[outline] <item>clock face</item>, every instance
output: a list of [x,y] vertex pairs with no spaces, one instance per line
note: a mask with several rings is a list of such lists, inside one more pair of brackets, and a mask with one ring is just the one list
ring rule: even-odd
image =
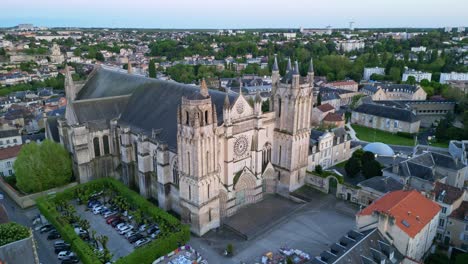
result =
[[248,139],[244,136],[240,136],[236,141],[234,145],[234,151],[237,156],[241,156],[245,154],[248,148]]
[[241,101],[237,103],[236,109],[238,114],[242,114],[244,110],[244,105],[242,101]]

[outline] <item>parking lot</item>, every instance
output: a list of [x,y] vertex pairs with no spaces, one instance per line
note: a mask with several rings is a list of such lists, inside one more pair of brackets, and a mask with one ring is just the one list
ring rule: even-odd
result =
[[111,253],[114,254],[113,260],[123,257],[129,254],[134,250],[134,246],[128,242],[125,236],[119,234],[112,226],[107,224],[105,218],[100,214],[93,214],[91,210],[86,211],[86,205],[77,205],[76,207],[77,213],[80,217],[89,221],[91,230],[95,230],[97,236],[102,235],[106,236],[109,238],[107,246]]

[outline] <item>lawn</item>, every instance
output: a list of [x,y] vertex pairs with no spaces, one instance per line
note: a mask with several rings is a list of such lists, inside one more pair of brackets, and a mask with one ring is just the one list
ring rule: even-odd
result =
[[430,146],[442,148],[448,148],[449,146],[449,142],[447,141],[443,142],[432,142],[431,141]]
[[355,130],[357,138],[363,141],[372,142],[380,142],[392,145],[397,145],[414,146],[414,140],[409,138],[398,136],[395,134],[383,131],[362,126],[353,124],[352,127]]

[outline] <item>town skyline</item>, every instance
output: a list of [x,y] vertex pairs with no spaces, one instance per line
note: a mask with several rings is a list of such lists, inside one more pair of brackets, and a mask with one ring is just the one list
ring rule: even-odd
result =
[[[436,8],[438,4],[435,0],[406,2],[402,0],[390,1],[382,1],[377,9],[369,9],[374,3],[370,1],[353,1],[333,0],[325,2],[294,0],[290,1],[286,8],[282,2],[261,0],[256,2],[241,0],[236,2],[236,12],[232,12],[233,7],[225,3],[215,3],[210,0],[204,0],[195,2],[183,0],[162,3],[140,0],[130,2],[121,0],[113,1],[100,1],[96,3],[89,0],[85,0],[78,3],[69,3],[65,5],[56,0],[48,0],[37,3],[27,0],[5,3],[2,7],[4,11],[0,20],[0,27],[10,27],[23,23],[30,23],[41,26],[50,27],[86,27],[109,28],[213,29],[222,29],[227,28],[246,29],[269,28],[324,28],[328,26],[335,28],[347,28],[350,22],[354,22],[355,28],[437,28],[449,26],[455,27],[468,25],[468,20],[462,11],[468,9],[468,3],[460,0],[450,0],[445,2],[446,5],[458,7],[447,13],[442,13]],[[262,9],[269,10],[263,13]]]

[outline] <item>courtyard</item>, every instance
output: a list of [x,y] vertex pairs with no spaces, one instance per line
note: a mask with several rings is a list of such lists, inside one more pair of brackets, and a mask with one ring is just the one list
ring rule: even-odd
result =
[[[267,226],[263,223],[259,225],[255,224],[257,217],[255,213],[249,216],[248,221],[257,227],[257,236],[249,237],[249,241],[229,228],[222,227],[217,231],[213,231],[200,238],[192,237],[189,243],[207,259],[209,263],[260,263],[261,256],[268,252],[277,252],[282,247],[298,249],[308,254],[313,258],[318,255],[347,232],[355,227],[355,219],[354,215],[359,209],[354,205],[336,198],[332,195],[327,195],[311,189],[308,196],[310,202],[296,204],[293,209],[283,210],[284,214],[279,217],[275,214],[270,216],[270,222]],[[234,255],[229,258],[221,256],[227,244],[232,244],[234,249]],[[255,207],[263,204],[258,203],[242,210],[252,212],[258,210],[260,213],[262,209]],[[271,199],[270,196],[264,199]]]

